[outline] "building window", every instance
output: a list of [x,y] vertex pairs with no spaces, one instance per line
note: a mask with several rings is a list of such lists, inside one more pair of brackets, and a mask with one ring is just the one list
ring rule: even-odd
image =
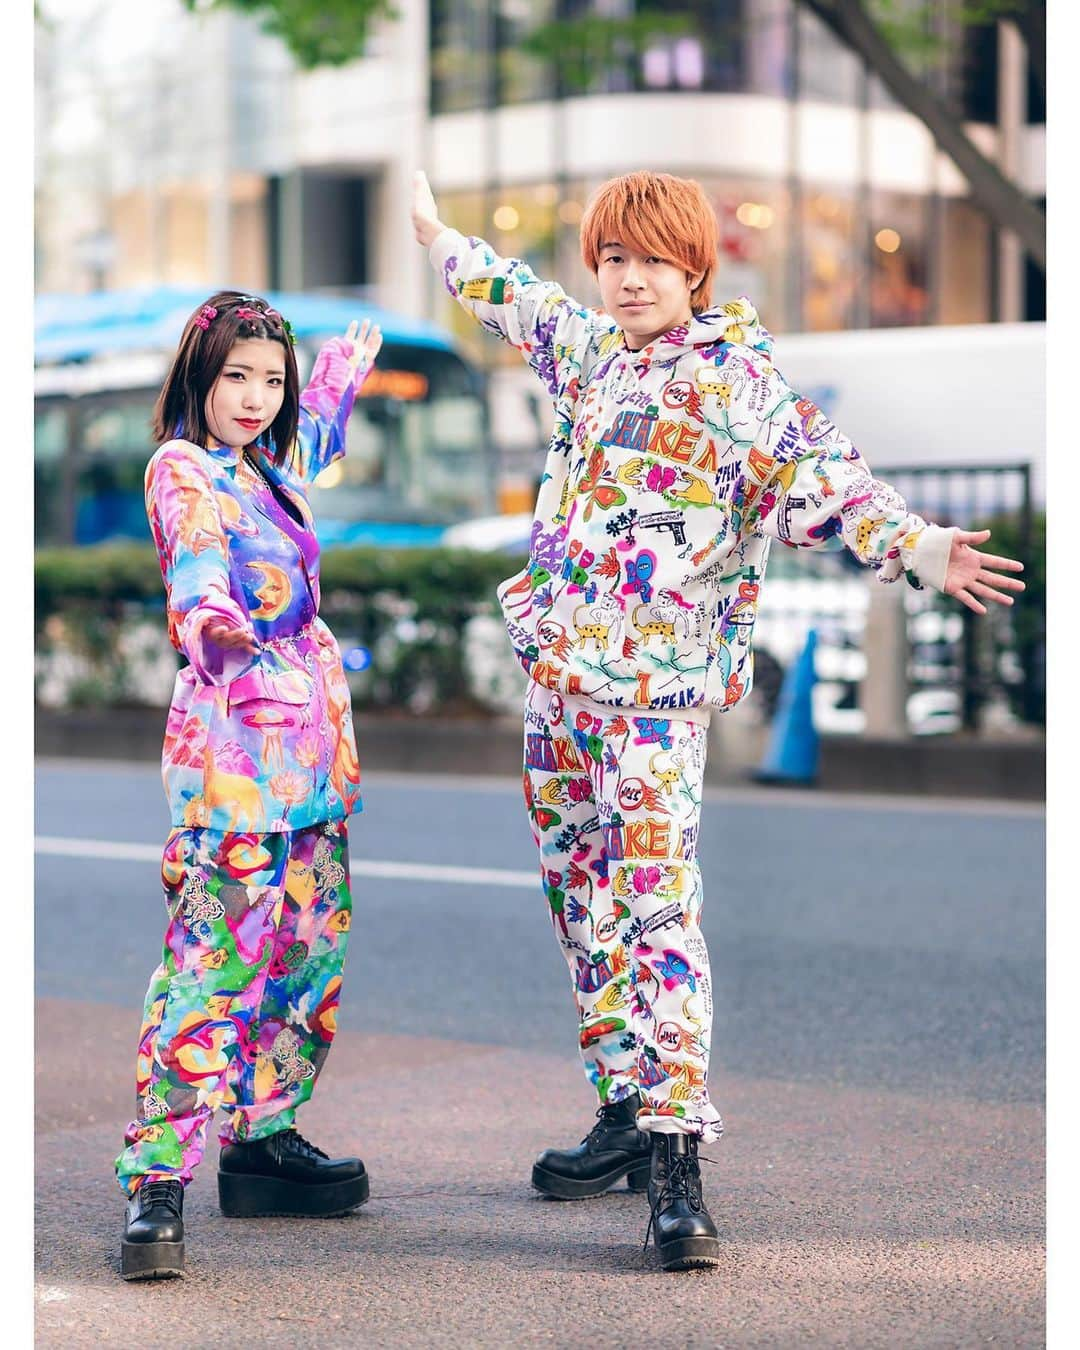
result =
[[713,304],[720,304],[744,294],[752,301],[766,327],[788,327],[789,317],[785,300],[785,280],[789,242],[790,204],[787,189],[782,185],[764,180],[738,179],[703,174],[698,177],[712,204],[719,226],[719,256],[713,282]]
[[246,289],[258,292],[268,287],[270,276],[268,213],[268,190],[266,180],[258,175],[233,175],[231,186],[230,227],[230,272],[235,283]]
[[872,326],[888,327],[923,324],[929,322],[929,298],[927,284],[927,202],[923,196],[878,190],[871,193],[870,292],[870,321]]
[[797,85],[800,97],[809,100],[854,105],[858,100],[861,64],[852,51],[836,37],[819,18],[800,4],[796,11],[798,56],[797,61],[798,72]]
[[681,4],[665,3],[661,0],[644,0],[636,6],[638,18],[646,24],[651,17],[657,23],[656,32],[644,38],[639,51],[630,56],[626,77],[629,87],[641,90],[738,90],[745,86],[743,68],[746,40],[742,0],[713,0],[712,4],[697,0],[686,0]]
[[162,193],[164,282],[181,285],[202,285],[210,269],[209,196],[205,190],[190,183],[181,188],[172,186]]
[[490,0],[432,0],[430,12],[431,74],[430,102],[433,113],[464,111],[487,106],[493,94],[491,83],[491,53],[494,41],[493,22]]
[[961,55],[955,75],[959,88],[958,99],[965,121],[996,124],[998,117],[997,97],[998,75],[998,33],[996,23],[982,25],[971,25],[964,29],[961,42]]
[[937,276],[939,289],[937,300],[937,321],[948,325],[987,322],[991,320],[990,303],[991,231],[985,214],[965,198],[943,198],[940,203]]
[[745,87],[748,92],[778,96],[790,96],[793,83],[793,33],[794,15],[791,0],[754,0],[743,17]]
[[159,280],[156,271],[159,248],[155,232],[159,227],[154,204],[149,191],[136,190],[114,196],[110,204],[110,230],[117,243],[115,264],[110,273],[109,280],[112,286],[123,287],[153,284]]
[[[1037,266],[1032,260],[1030,255],[1025,255],[1024,273],[1025,277],[1024,287],[1025,301],[1024,319],[1031,321],[1046,321],[1046,274],[1044,269]],[[1037,198],[1035,203],[1044,213],[1046,209],[1046,198]]]
[[497,53],[497,86],[496,99],[499,104],[515,104],[549,98],[556,93],[556,75],[553,61],[531,54],[523,44],[529,35],[556,18],[557,0],[495,0],[495,33]]
[[803,184],[800,210],[802,261],[801,319],[797,326],[801,331],[832,331],[857,326],[858,300],[865,283],[865,241],[862,233],[865,223],[852,195],[834,186]]
[[791,92],[793,0],[599,0],[431,0],[431,110],[441,113],[582,94],[692,90],[717,92],[742,91],[781,95]]

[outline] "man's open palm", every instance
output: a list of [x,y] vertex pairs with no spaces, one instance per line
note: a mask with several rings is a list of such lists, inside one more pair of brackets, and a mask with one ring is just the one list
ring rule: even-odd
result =
[[945,578],[944,591],[978,614],[986,614],[986,608],[977,597],[1010,606],[1014,601],[1007,591],[1019,592],[1025,589],[1025,583],[1012,577],[997,575],[999,571],[1018,572],[1023,570],[1023,562],[980,552],[972,545],[985,543],[992,533],[988,530],[973,532],[957,530],[954,535]]

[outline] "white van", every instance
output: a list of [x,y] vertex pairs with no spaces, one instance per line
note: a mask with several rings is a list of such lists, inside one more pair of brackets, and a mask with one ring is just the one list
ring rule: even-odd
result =
[[778,335],[774,362],[790,385],[821,406],[866,457],[874,473],[886,478],[888,470],[907,467],[1031,465],[1034,506],[1045,506],[1046,392],[1045,367],[1045,323],[1014,323]]

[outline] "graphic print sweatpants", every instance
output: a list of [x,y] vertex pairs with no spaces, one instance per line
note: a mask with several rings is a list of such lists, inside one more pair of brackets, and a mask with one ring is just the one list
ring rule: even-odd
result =
[[707,726],[682,716],[640,716],[548,690],[530,681],[526,696],[524,789],[534,836],[540,849],[542,879],[555,930],[569,966],[579,1021],[579,1042],[586,1072],[602,1101],[616,1101],[639,1089],[644,1104],[636,1121],[642,1130],[684,1131],[712,1141],[722,1135],[722,1120],[709,1100],[706,1082],[712,1018],[712,997],[707,950],[698,924],[703,895],[696,853],[706,749]]
[[228,833],[201,828],[175,828],[164,847],[162,874],[169,917],[162,961],[148,988],[137,1054],[137,1117],[125,1130],[125,1148],[116,1161],[117,1180],[129,1195],[147,1178],[188,1180],[201,1157],[211,1116],[220,1105],[228,1113],[219,1136],[223,1143],[263,1138],[291,1126],[298,1107],[308,1099],[333,1038],[351,913],[347,823],[342,820],[285,833]]

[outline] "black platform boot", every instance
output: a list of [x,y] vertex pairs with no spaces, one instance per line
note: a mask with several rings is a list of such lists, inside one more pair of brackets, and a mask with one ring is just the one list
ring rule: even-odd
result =
[[225,1145],[220,1152],[218,1179],[219,1202],[223,1214],[229,1217],[330,1217],[344,1214],[364,1203],[369,1197],[369,1180],[360,1158],[331,1159],[291,1128],[259,1140]]
[[125,1280],[182,1277],[184,1265],[183,1184],[177,1180],[160,1181],[144,1181],[127,1204],[121,1254],[121,1274]]
[[602,1106],[597,1112],[598,1122],[578,1146],[565,1150],[547,1149],[539,1156],[532,1170],[532,1186],[545,1194],[559,1199],[582,1199],[602,1194],[625,1176],[632,1191],[644,1191],[648,1186],[650,1155],[649,1136],[637,1130],[634,1120],[641,1103],[637,1092],[622,1100]]
[[681,1270],[719,1265],[719,1247],[717,1229],[704,1204],[696,1136],[680,1133],[652,1132],[651,1168],[648,1190],[651,1212],[646,1238],[646,1246],[651,1232],[664,1270]]

